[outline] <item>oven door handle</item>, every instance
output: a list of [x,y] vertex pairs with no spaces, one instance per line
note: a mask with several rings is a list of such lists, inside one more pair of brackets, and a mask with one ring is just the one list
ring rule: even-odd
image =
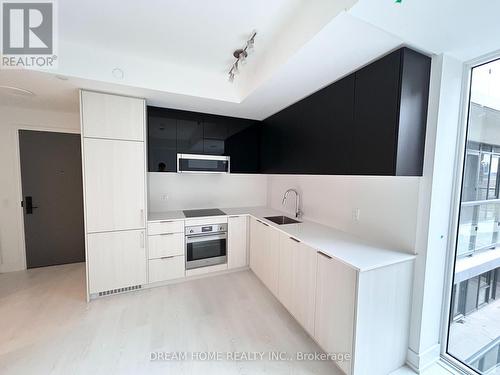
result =
[[218,235],[206,235],[190,236],[186,236],[186,243],[191,243],[204,242],[214,240],[226,239],[227,238],[227,234],[220,234]]

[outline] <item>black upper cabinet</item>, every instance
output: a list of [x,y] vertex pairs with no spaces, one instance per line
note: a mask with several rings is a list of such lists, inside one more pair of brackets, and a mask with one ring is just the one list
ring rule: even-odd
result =
[[230,156],[230,167],[231,173],[260,173],[261,170],[260,165],[261,123],[258,121],[232,118],[228,127],[228,135],[225,143],[226,147],[226,155]]
[[209,115],[205,115],[203,119],[203,153],[207,154],[218,155],[224,155],[225,151],[225,141],[227,137],[227,123],[219,116]]
[[349,174],[352,144],[353,103],[354,99],[354,75],[351,75],[323,89],[268,118],[264,120],[262,143],[262,172],[267,173],[318,174]]
[[177,172],[177,153],[221,155],[227,155],[231,157],[230,166],[232,173],[260,173],[260,122],[256,121],[236,118],[148,106],[148,171],[153,172]]
[[175,119],[165,115],[161,109],[157,109],[153,107],[148,107],[148,170],[152,172],[175,172],[177,160],[177,128]]
[[400,61],[399,53],[392,53],[355,73],[355,103],[352,160],[354,174],[392,175],[394,170],[397,122]]
[[402,48],[378,60],[355,73],[355,92],[352,165],[352,174],[361,175],[387,175],[418,176],[422,174],[430,73],[430,58],[407,48]]
[[177,114],[177,153],[203,154],[204,150],[203,127],[203,123],[201,119],[191,115],[192,114]]
[[264,120],[262,143],[261,171],[265,173],[318,174],[343,175],[386,175],[417,176],[422,174],[430,72],[430,58],[407,48],[401,48],[354,73],[330,85]]

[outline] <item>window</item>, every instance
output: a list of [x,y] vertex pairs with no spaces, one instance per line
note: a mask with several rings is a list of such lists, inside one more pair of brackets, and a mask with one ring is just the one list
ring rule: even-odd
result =
[[450,304],[450,314],[446,352],[461,363],[472,372],[480,374],[500,375],[500,178],[500,59],[472,68],[467,129],[465,146],[456,247],[455,252],[453,285]]

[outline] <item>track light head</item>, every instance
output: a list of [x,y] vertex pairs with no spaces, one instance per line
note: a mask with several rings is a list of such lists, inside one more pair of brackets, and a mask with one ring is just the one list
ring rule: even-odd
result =
[[228,81],[233,82],[235,75],[239,73],[239,65],[246,65],[246,60],[250,51],[254,46],[254,42],[256,34],[256,31],[253,31],[250,37],[246,42],[245,47],[235,50],[232,55],[236,59],[228,74],[229,74]]

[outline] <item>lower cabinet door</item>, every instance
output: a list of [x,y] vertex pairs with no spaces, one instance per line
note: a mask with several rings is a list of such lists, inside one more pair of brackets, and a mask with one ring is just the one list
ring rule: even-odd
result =
[[316,282],[317,274],[317,255],[316,250],[302,243],[297,243],[294,253],[293,266],[293,277],[292,281],[293,297],[293,305],[291,311],[294,316],[298,321],[310,335],[314,336],[315,314]]
[[293,284],[294,276],[294,257],[298,243],[293,240],[284,234],[280,234],[279,251],[279,268],[278,275],[279,279],[278,286],[278,298],[280,301],[287,309],[291,314],[294,306],[294,288]]
[[247,216],[228,217],[228,249],[227,253],[228,257],[228,268],[230,269],[248,266],[247,253]]
[[168,257],[149,260],[149,283],[171,280],[185,277],[185,256],[174,256],[172,257]]
[[[320,253],[317,253],[317,274],[316,303],[314,337],[323,350],[330,353],[349,353],[352,357],[353,344],[357,271],[334,259],[328,257]],[[336,364],[348,375],[352,374],[352,361],[340,361]]]
[[87,234],[88,276],[89,288],[90,294],[143,284],[146,284],[146,261],[145,230],[132,230],[128,231],[123,231]]
[[263,255],[262,253],[264,271],[263,280],[264,284],[268,287],[275,296],[278,297],[279,269],[279,261],[280,251],[279,247],[280,243],[280,232],[277,230],[269,226],[264,226],[264,232]]
[[263,251],[262,247],[263,241],[263,224],[251,217],[250,224],[250,267],[255,274],[262,280],[263,270],[263,264],[262,255]]
[[252,218],[251,222],[250,255],[250,266],[252,270],[273,294],[278,298],[278,285],[279,281],[278,277],[280,249],[279,250],[280,240],[280,232],[274,229],[267,224]]

